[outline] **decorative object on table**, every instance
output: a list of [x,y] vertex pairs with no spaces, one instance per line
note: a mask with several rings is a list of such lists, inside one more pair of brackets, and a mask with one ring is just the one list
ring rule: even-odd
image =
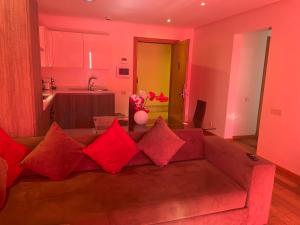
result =
[[144,91],[140,91],[139,94],[135,94],[130,97],[129,102],[129,116],[133,116],[134,122],[139,125],[143,125],[147,123],[149,110],[146,106],[147,101],[153,101],[166,102],[170,99],[167,97],[161,92],[160,95],[156,95],[152,90],[148,93]]
[[50,90],[51,89],[51,85],[49,80],[47,80],[43,79],[42,82],[42,90]]
[[51,77],[50,80],[50,86],[52,90],[56,90],[57,87],[55,81],[53,77]]
[[134,121],[139,125],[143,125],[147,123],[148,119],[148,114],[147,112],[143,110],[138,110],[140,111],[135,112],[134,117]]

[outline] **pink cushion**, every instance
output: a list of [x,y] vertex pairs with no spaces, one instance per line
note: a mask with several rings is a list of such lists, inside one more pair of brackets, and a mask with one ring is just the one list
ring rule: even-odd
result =
[[157,119],[154,125],[143,137],[138,144],[138,148],[144,152],[156,165],[161,166],[165,166],[182,146],[186,143],[181,139],[172,131],[161,117]]
[[22,168],[19,165],[19,164],[25,156],[28,151],[23,145],[17,143],[12,139],[1,129],[0,130],[0,157],[1,157],[5,160],[6,160],[8,166],[7,179],[7,187],[10,187],[22,172]]
[[53,180],[61,180],[66,178],[74,169],[83,157],[82,149],[84,146],[67,135],[63,131],[56,123],[53,123],[42,142],[22,161],[22,165],[26,168],[31,170],[44,176],[48,177]]
[[135,142],[133,141],[119,124],[117,120],[114,120],[113,124],[91,144],[84,149],[83,151],[94,160],[106,171],[110,173],[114,174],[120,171],[138,151]]
[[[169,163],[174,162],[199,159],[204,159],[203,133],[202,129],[196,129],[188,129],[174,130],[174,133],[179,137],[186,142],[177,152],[172,158]],[[76,167],[73,172],[89,171],[93,170],[102,169],[93,159],[86,155],[84,157]],[[145,165],[153,164],[152,160],[142,151],[139,151],[128,163],[126,166],[130,166]],[[24,145],[29,149],[34,149],[42,139],[41,137],[32,137],[30,138],[20,138],[16,139],[17,142]],[[87,135],[77,134],[71,136],[72,138],[86,146],[92,143],[99,135]],[[129,132],[128,134],[137,144],[145,134],[145,132]],[[24,170],[21,176],[32,176],[36,174],[31,171],[27,169],[28,170]]]
[[171,162],[185,161],[188,160],[203,159],[204,157],[204,146],[203,133],[202,129],[183,129],[179,130],[174,130],[174,133],[180,138],[185,141],[185,144],[181,147],[170,161]]
[[0,209],[4,206],[6,195],[6,189],[7,173],[7,169],[8,169],[6,161],[2,158],[0,156]]

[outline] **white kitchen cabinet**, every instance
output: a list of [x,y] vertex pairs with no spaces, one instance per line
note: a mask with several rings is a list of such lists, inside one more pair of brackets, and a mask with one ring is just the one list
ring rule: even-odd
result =
[[46,46],[46,27],[42,26],[39,26],[39,32],[40,48],[40,54],[41,66],[43,67],[47,67],[47,54],[48,50]]
[[74,32],[47,30],[47,27],[40,27],[40,37],[41,61],[42,67],[67,68],[74,68],[97,69],[110,69],[112,62],[112,45],[110,36],[107,34],[94,34]]
[[81,33],[66,32],[56,31],[49,32],[51,42],[51,46],[49,50],[50,52],[50,63],[52,67],[75,68],[83,68],[83,57],[84,53],[83,34]]
[[107,69],[110,67],[112,60],[112,50],[111,39],[109,35],[101,34],[85,34],[87,33],[83,34],[84,46],[84,68],[95,69]]

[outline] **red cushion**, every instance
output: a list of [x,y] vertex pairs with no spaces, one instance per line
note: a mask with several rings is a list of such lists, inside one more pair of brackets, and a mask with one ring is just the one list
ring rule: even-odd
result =
[[164,166],[168,164],[168,163],[175,154],[186,142],[181,139],[172,131],[161,117],[159,117],[152,128],[145,134],[138,144],[138,148],[144,152],[156,165],[160,166]]
[[44,139],[21,163],[24,167],[42,175],[48,177],[53,180],[62,180],[66,178],[74,169],[82,159],[84,155],[83,154],[82,150],[84,146],[67,135],[63,131],[56,123],[53,123],[46,135]]
[[114,174],[120,171],[138,151],[135,142],[133,141],[119,124],[117,120],[114,120],[113,124],[91,144],[83,150],[86,154],[94,160],[106,171],[110,173]]
[[7,187],[10,187],[18,177],[22,171],[22,169],[19,164],[25,156],[26,155],[28,151],[26,147],[22,145],[17,143],[11,138],[1,129],[0,130],[0,157],[1,157],[6,160],[8,166],[7,179]]

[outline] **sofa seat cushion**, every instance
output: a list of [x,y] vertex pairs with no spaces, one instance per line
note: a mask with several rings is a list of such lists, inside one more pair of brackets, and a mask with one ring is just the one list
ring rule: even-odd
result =
[[100,171],[85,172],[75,175],[64,181],[55,182],[40,178],[24,179],[11,189],[7,204],[0,214],[1,225],[12,224],[16,225],[51,224],[108,224],[121,225],[128,224],[133,225],[152,224],[203,215],[235,209],[244,208],[246,199],[246,191],[228,177],[204,160],[196,160],[173,163],[164,168],[151,165],[124,168],[122,172],[114,176]]

